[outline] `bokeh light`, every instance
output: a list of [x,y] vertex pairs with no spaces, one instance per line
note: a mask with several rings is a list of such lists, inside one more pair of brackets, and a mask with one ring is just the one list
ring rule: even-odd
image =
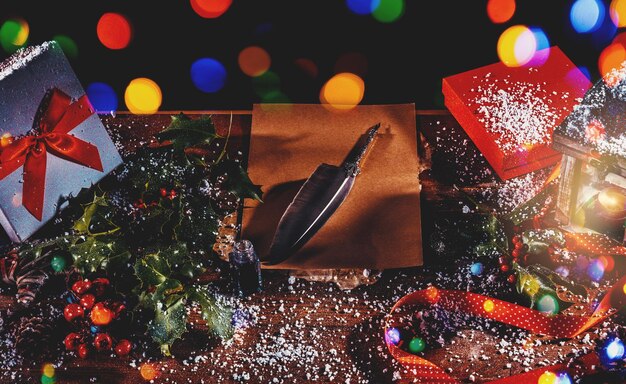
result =
[[570,21],[575,31],[579,33],[588,33],[593,32],[601,26],[605,16],[605,6],[600,0],[576,0],[572,5],[570,12]]
[[557,375],[557,379],[556,384],[572,384],[572,380],[567,372],[559,372]]
[[0,28],[0,43],[5,51],[10,54],[22,47],[27,43],[30,31],[28,23],[24,20],[20,19],[9,19],[4,22]]
[[217,92],[223,88],[226,82],[227,74],[225,67],[218,61],[212,58],[203,58],[195,61],[191,67],[191,77],[194,84],[197,88],[204,92],[209,93]]
[[620,68],[622,64],[626,59],[626,50],[622,44],[618,43],[612,43],[605,48],[601,53],[598,60],[598,67],[600,74],[608,85],[611,86],[615,85],[621,78],[612,72]]
[[613,257],[609,255],[601,255],[603,256],[598,257],[598,261],[603,265],[605,272],[610,272],[613,270],[615,266],[615,262]]
[[256,94],[263,98],[272,93],[280,90],[281,82],[280,77],[275,73],[271,71],[267,71],[262,75],[256,77],[252,79],[253,87]]
[[597,282],[597,281],[601,280],[604,275],[605,269],[604,265],[603,264],[600,260],[597,259],[590,262],[587,268],[587,273],[590,279]]
[[57,35],[53,37],[53,40],[57,42],[65,54],[66,55],[71,58],[76,58],[78,55],[78,49],[77,45],[74,40],[69,37],[65,35]]
[[538,300],[537,305],[537,309],[541,312],[548,314],[557,314],[559,311],[559,305],[558,301],[555,297],[550,294],[545,294]]
[[373,13],[379,6],[382,0],[346,0],[346,4],[349,9],[354,13],[360,15],[368,15]]
[[609,8],[610,16],[613,22],[616,26],[620,28],[622,27],[626,27],[626,0],[612,0]]
[[550,371],[545,371],[538,379],[537,384],[557,384],[557,378],[556,374]]
[[476,262],[470,265],[470,271],[473,275],[478,276],[482,274],[484,270],[484,268],[483,264],[479,262]]
[[348,110],[353,108],[361,102],[364,96],[365,86],[363,80],[357,75],[350,73],[341,73],[332,77],[322,88],[320,94],[320,101],[325,104],[329,105],[333,108],[339,110]]
[[492,300],[488,299],[486,300],[485,300],[483,304],[483,308],[487,313],[491,313],[495,308],[495,304]]
[[359,52],[348,52],[341,55],[337,61],[334,67],[335,73],[339,73],[346,72],[353,73],[361,77],[367,74],[368,64],[367,59],[365,55]]
[[611,362],[619,360],[623,358],[625,353],[625,348],[623,342],[618,338],[611,338],[606,341],[603,347],[604,357]]
[[532,57],[526,65],[531,66],[540,66],[544,64],[548,60],[550,53],[550,44],[548,38],[546,34],[541,28],[537,27],[531,27],[530,29],[534,36],[536,44],[536,48],[535,52]]
[[373,10],[372,14],[375,19],[381,22],[385,23],[389,23],[394,22],[400,18],[404,14],[405,8],[405,4],[404,0],[380,0],[378,6]]
[[396,328],[388,328],[386,332],[386,338],[387,342],[396,345],[400,342],[401,339],[399,330]]
[[200,16],[204,18],[217,18],[224,14],[230,7],[232,3],[232,0],[191,0],[190,2],[193,10]]
[[162,101],[162,95],[161,90],[157,84],[153,80],[146,78],[137,78],[130,82],[126,89],[124,97],[126,105],[130,112],[137,114],[152,114],[158,111]]
[[106,47],[113,50],[125,49],[130,43],[132,36],[132,29],[130,23],[126,17],[118,13],[113,13],[111,12],[103,14],[97,24],[97,35],[101,43]]
[[505,30],[501,35],[497,44],[497,52],[500,59],[504,64],[510,67],[515,67],[525,65],[531,61],[537,50],[537,41],[535,35],[532,30],[525,26],[521,25],[515,25]]
[[265,93],[262,97],[262,101],[263,103],[284,104],[291,103],[291,101],[289,97],[281,91],[279,90],[275,90],[270,92]]
[[118,98],[113,88],[106,83],[98,82],[87,85],[86,92],[88,98],[96,112],[103,113],[108,113],[115,112],[118,107]]
[[510,20],[514,14],[516,8],[516,4],[515,0],[489,0],[487,4],[487,12],[488,16],[492,22],[497,24],[504,23]]
[[251,46],[243,49],[238,56],[238,62],[241,69],[246,75],[253,77],[259,76],[269,70],[271,63],[271,57],[265,49],[257,46]]
[[306,74],[311,77],[313,78],[317,77],[317,76],[319,72],[317,65],[311,60],[306,58],[299,58],[294,61],[294,62],[296,66]]

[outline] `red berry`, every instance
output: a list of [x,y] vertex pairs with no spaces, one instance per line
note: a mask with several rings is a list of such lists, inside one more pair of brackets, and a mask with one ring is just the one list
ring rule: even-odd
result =
[[113,312],[109,309],[101,302],[94,304],[90,314],[90,318],[93,324],[98,326],[107,325],[110,323],[113,318]]
[[125,339],[121,339],[115,347],[114,349],[117,356],[124,356],[129,354],[132,348],[132,344],[129,340]]
[[110,281],[106,278],[98,278],[93,281],[94,293],[97,297],[101,296],[105,294],[110,285]]
[[514,248],[517,249],[521,249],[525,244],[521,242],[516,242]]
[[510,266],[507,264],[503,264],[500,266],[500,270],[503,272],[508,272],[510,270]]
[[513,258],[518,258],[520,257],[522,253],[521,250],[516,248],[516,249],[513,250],[512,253]]
[[84,315],[84,311],[82,306],[78,304],[74,303],[73,303],[66,305],[64,309],[64,316],[68,322],[72,322],[74,319],[85,316]]
[[94,345],[97,350],[107,350],[111,349],[113,342],[111,337],[106,333],[98,333],[94,339]]
[[125,305],[119,302],[116,302],[110,305],[110,309],[113,311],[114,317],[115,318],[117,318],[121,313],[121,312],[125,310]]
[[89,352],[89,350],[86,344],[80,344],[77,349],[78,355],[80,358],[84,359],[88,356]]
[[161,187],[160,192],[161,197],[166,197],[168,193],[167,189],[163,188],[162,189]]
[[72,287],[72,291],[79,296],[80,296],[87,292],[91,287],[91,283],[90,281],[85,279],[86,280],[80,280],[75,282]]
[[512,238],[512,242],[515,244],[522,242],[520,241],[522,240],[520,235],[516,235]]
[[507,281],[511,284],[514,284],[516,281],[516,275],[514,274],[512,274],[507,277]]
[[80,300],[80,304],[84,309],[88,310],[92,308],[95,302],[95,296],[91,294],[85,294]]
[[77,345],[81,338],[82,337],[78,334],[73,332],[67,335],[64,340],[64,343],[66,350],[71,351],[75,350]]

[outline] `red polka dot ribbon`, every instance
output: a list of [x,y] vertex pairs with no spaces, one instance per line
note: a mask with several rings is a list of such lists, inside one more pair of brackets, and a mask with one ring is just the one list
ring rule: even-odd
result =
[[566,247],[575,252],[599,255],[626,256],[626,247],[613,240],[606,235],[599,233],[576,233],[564,231],[563,233],[566,240]]
[[[542,335],[558,338],[572,338],[588,330],[617,311],[614,309],[626,304],[626,295],[624,289],[626,282],[625,275],[604,296],[589,316],[566,315],[551,315],[522,306],[482,295],[463,291],[438,289],[433,287],[411,293],[398,300],[389,313],[385,326],[385,336],[392,325],[393,313],[399,308],[407,306],[434,306],[449,311],[455,311],[493,320]],[[420,383],[459,383],[460,381],[447,373],[440,367],[425,359],[404,350],[385,337],[386,344],[393,358],[414,375],[413,380]],[[522,374],[495,381],[492,383],[505,384],[536,383],[538,378],[546,371],[557,372],[566,372],[571,375],[575,373],[580,374],[592,370],[592,366],[599,363],[598,356],[594,353],[582,357],[577,363],[575,372],[571,366],[561,365],[546,367]]]

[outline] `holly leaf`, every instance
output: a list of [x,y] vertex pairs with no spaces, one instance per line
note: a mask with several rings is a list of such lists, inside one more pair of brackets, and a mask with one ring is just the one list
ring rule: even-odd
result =
[[206,321],[207,326],[210,332],[219,337],[226,339],[231,338],[234,332],[232,321],[232,308],[223,306],[217,303],[214,297],[205,289],[197,287],[193,287],[189,289],[189,299],[194,302],[200,305],[202,318]]
[[125,262],[130,259],[130,252],[116,241],[104,241],[92,236],[79,236],[76,240],[72,242],[68,249],[72,256],[74,263],[74,267],[81,273],[92,273],[102,269],[106,269],[113,264],[119,265],[119,263]]
[[234,193],[240,198],[249,198],[257,200],[261,202],[262,191],[260,186],[253,183],[250,178],[246,170],[242,167],[241,163],[230,159],[222,159],[215,169],[216,175],[226,175],[227,178],[224,184],[225,189]]
[[137,260],[134,267],[135,273],[137,277],[141,282],[142,288],[146,289],[147,287],[160,285],[168,279],[171,273],[170,267],[165,258],[161,257],[160,253],[152,253],[154,254],[149,254]]
[[192,119],[181,112],[179,115],[173,116],[170,125],[165,129],[156,135],[157,139],[161,141],[171,141],[176,152],[183,153],[185,148],[207,144],[209,144],[216,138],[220,137],[216,132],[211,116],[203,116],[197,119]]
[[104,194],[100,196],[94,194],[93,201],[89,203],[84,205],[84,211],[82,215],[79,219],[75,221],[73,228],[77,233],[81,234],[85,234],[89,233],[90,226],[99,207],[104,207],[108,206],[107,201]]
[[180,339],[186,330],[187,320],[187,313],[185,309],[185,302],[184,297],[179,296],[169,306],[161,305],[157,305],[155,309],[155,318],[148,323],[148,331],[153,340],[160,345],[161,351],[165,356],[171,356],[170,347],[176,340]]

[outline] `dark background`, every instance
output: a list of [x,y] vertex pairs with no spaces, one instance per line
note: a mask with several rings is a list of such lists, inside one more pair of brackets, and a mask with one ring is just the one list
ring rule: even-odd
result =
[[[183,109],[248,109],[261,99],[255,92],[252,79],[240,71],[237,61],[238,53],[249,45],[263,46],[272,57],[271,70],[280,77],[280,88],[292,103],[318,103],[320,87],[333,75],[337,59],[346,52],[362,53],[368,59],[363,104],[407,102],[415,102],[418,109],[442,108],[441,78],[498,61],[496,46],[500,34],[508,27],[517,24],[541,27],[548,36],[551,45],[558,45],[578,65],[588,68],[592,80],[596,80],[598,55],[616,33],[615,29],[601,37],[575,33],[569,20],[570,1],[552,1],[518,0],[516,14],[505,24],[492,24],[486,13],[486,1],[472,0],[444,1],[406,0],[405,14],[398,20],[390,24],[381,23],[369,15],[363,16],[352,13],[343,0],[235,0],[229,10],[218,19],[204,19],[197,15],[186,0],[166,1],[125,0],[55,1],[3,1],[0,22],[12,17],[24,18],[30,25],[29,45],[38,44],[60,33],[71,37],[78,46],[79,54],[70,61],[84,86],[94,82],[104,82],[115,88],[119,101],[119,109],[126,109],[123,99],[125,87],[134,78],[147,77],[159,84],[163,93],[162,110]],[[127,16],[134,28],[134,38],[125,50],[110,50],[100,43],[96,34],[96,25],[103,12],[118,12]],[[214,94],[203,93],[194,86],[189,73],[191,64],[201,57],[212,57],[222,62],[228,71],[226,87]],[[316,62],[319,72],[312,78],[293,62],[300,57]]]

